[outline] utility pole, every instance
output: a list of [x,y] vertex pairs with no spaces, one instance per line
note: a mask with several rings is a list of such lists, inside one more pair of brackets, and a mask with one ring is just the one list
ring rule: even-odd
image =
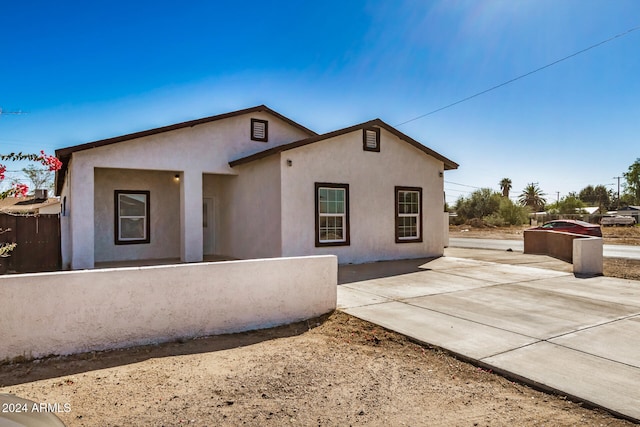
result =
[[557,205],[559,202],[559,193],[561,192],[557,191],[556,190],[557,196]]
[[619,210],[620,206],[620,180],[622,177],[620,176],[616,176],[618,177],[613,177],[613,179],[617,179],[617,210]]

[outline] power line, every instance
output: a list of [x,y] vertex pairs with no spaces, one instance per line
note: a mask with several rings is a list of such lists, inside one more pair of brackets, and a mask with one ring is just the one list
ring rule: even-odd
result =
[[16,115],[27,114],[27,113],[20,110],[12,111],[7,111],[3,110],[0,106],[0,116],[3,115],[11,114],[12,115]]
[[461,186],[477,189],[481,189],[481,187],[479,187],[463,184],[453,182],[444,180],[446,181],[443,181],[448,184],[458,185]]
[[640,29],[640,25],[626,31],[574,53],[541,67],[502,83],[452,103],[427,113],[395,125],[397,127],[436,113],[454,106],[509,84],[550,67],[564,61],[619,38],[624,36],[632,32]]

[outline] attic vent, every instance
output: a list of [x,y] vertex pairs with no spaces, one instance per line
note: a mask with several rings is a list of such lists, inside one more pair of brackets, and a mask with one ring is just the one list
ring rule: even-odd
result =
[[363,129],[363,149],[366,151],[371,151],[380,152],[380,129],[378,128]]
[[268,140],[268,121],[264,120],[255,119],[251,119],[251,139],[256,141],[267,142]]

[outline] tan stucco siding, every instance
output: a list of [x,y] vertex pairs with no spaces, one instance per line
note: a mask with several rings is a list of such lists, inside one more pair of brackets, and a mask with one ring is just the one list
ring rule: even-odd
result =
[[[290,150],[281,153],[282,183],[282,256],[322,254],[337,254],[341,263],[356,263],[389,259],[411,258],[442,255],[444,245],[442,228],[443,196],[443,179],[439,174],[443,169],[443,163],[427,155],[385,131],[381,130],[381,152],[363,151],[362,131],[358,130],[338,137]],[[350,246],[315,247],[315,182],[349,184]],[[422,229],[423,241],[418,243],[395,243],[395,186],[421,187],[423,192],[422,207]],[[286,163],[291,159],[291,167]]]
[[[118,169],[100,169],[95,169],[95,185],[96,189],[94,195],[95,217],[94,233],[95,255],[95,262],[146,259],[179,258],[180,254],[180,245],[179,184],[174,179],[175,173],[164,171],[145,171]],[[115,229],[115,207],[114,194],[115,190],[141,190],[150,192],[150,243],[125,245],[116,245],[114,237]]]
[[222,210],[222,219],[225,230],[221,232],[221,253],[242,259],[274,257],[280,256],[282,252],[281,232],[280,177],[279,156],[272,156],[267,158],[236,167],[238,175],[226,177],[225,182],[225,195]]

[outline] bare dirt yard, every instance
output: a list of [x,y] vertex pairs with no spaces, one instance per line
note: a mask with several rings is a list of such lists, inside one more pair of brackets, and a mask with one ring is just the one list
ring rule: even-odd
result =
[[559,396],[545,394],[458,360],[440,350],[416,344],[404,337],[337,311],[328,317],[273,329],[120,350],[0,366],[0,393],[13,393],[39,403],[68,404],[69,412],[57,414],[69,426],[173,426],[264,425],[343,426],[350,425],[399,426],[403,425],[470,426],[628,426],[633,424],[600,411],[584,408]]
[[[516,227],[473,227],[469,225],[462,225],[458,226],[449,226],[450,237],[498,239],[506,239],[519,240],[523,239],[523,231],[530,227],[526,226]],[[636,260],[624,259],[604,258],[604,276],[615,277],[634,280],[640,280],[640,261]],[[602,227],[604,244],[635,245],[640,246],[640,226],[632,227]]]
[[[376,426],[426,425],[436,426],[631,426],[630,422],[616,418],[603,411],[585,408],[560,396],[546,394],[461,361],[440,350],[417,344],[400,335],[337,311],[326,317],[279,328],[126,349],[54,358],[30,362],[0,365],[0,393],[11,393],[41,403],[56,404],[70,411],[57,413],[67,426],[242,426],[316,425],[321,426],[371,425]],[[451,237],[522,238],[522,229],[451,229]],[[605,228],[605,243],[640,244],[640,229]],[[605,275],[640,277],[640,264],[619,264],[609,259],[605,265]]]

